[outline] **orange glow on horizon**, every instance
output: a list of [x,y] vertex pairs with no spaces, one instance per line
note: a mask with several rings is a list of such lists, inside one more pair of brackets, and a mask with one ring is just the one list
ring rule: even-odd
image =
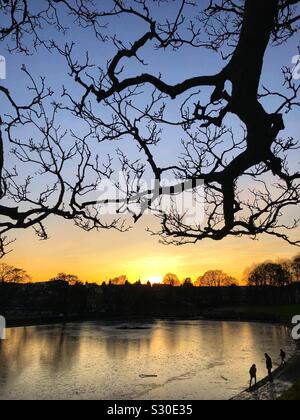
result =
[[[142,283],[161,283],[164,276],[168,273],[175,273],[182,282],[188,276],[194,281],[208,270],[222,270],[242,282],[244,270],[254,264],[268,260],[287,259],[291,258],[297,254],[296,248],[278,240],[267,236],[261,237],[259,241],[253,241],[248,238],[229,238],[221,242],[202,242],[195,245],[189,245],[181,247],[165,246],[160,244],[157,237],[152,237],[146,232],[144,223],[138,225],[133,229],[123,234],[111,230],[99,232],[83,232],[69,223],[58,224],[56,219],[51,219],[51,223],[48,222],[48,229],[51,234],[49,241],[39,242],[32,231],[18,231],[17,240],[12,247],[13,251],[1,261],[26,270],[34,282],[46,281],[54,277],[61,272],[77,275],[82,282],[96,283],[101,284],[121,275],[126,275],[130,282],[134,283],[140,279]],[[300,229],[296,229],[295,237],[299,236]]]
[[163,280],[163,276],[152,276],[154,277],[150,277],[148,281],[153,285],[156,284],[162,284]]

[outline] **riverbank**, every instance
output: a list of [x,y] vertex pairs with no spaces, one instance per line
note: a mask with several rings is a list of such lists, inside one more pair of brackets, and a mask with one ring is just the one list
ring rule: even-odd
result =
[[207,319],[218,320],[248,321],[259,322],[263,322],[282,323],[286,324],[290,326],[292,318],[296,315],[300,314],[300,305],[299,304],[295,305],[285,305],[263,306],[259,305],[255,306],[243,306],[229,307],[213,308],[205,310],[203,314]]
[[209,308],[203,309],[196,314],[181,316],[162,316],[159,314],[156,316],[109,316],[106,314],[95,316],[62,316],[58,317],[48,316],[26,316],[11,316],[7,318],[7,328],[13,327],[30,326],[50,324],[57,324],[73,322],[100,321],[145,321],[161,319],[177,320],[180,319],[193,320],[198,319],[236,321],[243,321],[279,323],[284,323],[290,326],[291,320],[296,314],[300,314],[300,304],[296,305],[285,305],[263,306],[259,305],[255,306],[244,306]]
[[[268,378],[265,378],[257,384],[257,386],[250,391],[246,390],[240,394],[233,398],[233,400],[300,400],[300,340],[296,344],[296,349],[295,353],[287,363],[286,365],[280,367],[274,371],[274,382],[270,383]],[[282,323],[290,327],[292,318],[297,314],[300,314],[300,305],[281,305],[279,306],[253,306],[218,308],[209,310],[205,313],[208,318],[217,320],[224,319],[236,321],[245,321],[278,323]]]
[[298,378],[292,387],[286,392],[284,394],[280,399],[280,400],[291,401],[299,401],[300,399],[300,372]]
[[300,376],[300,342],[296,350],[295,354],[288,360],[286,364],[280,367],[273,372],[274,380],[271,384],[268,377],[265,378],[257,384],[257,386],[252,388],[251,390],[247,389],[232,399],[232,400],[247,401],[251,400],[255,401],[284,400],[300,400],[299,385],[298,387]]

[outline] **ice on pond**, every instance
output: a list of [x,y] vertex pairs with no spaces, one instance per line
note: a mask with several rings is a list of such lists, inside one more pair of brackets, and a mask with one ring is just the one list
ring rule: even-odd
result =
[[7,330],[7,340],[2,342],[0,348],[0,399],[23,399],[152,399],[182,400],[187,399],[229,399],[247,387],[250,366],[255,362],[258,370],[258,380],[266,376],[264,355],[265,351],[273,357],[274,365],[279,364],[279,354],[281,347],[290,355],[294,350],[294,343],[287,328],[283,326],[255,323],[194,321],[115,322],[96,322],[11,329]]

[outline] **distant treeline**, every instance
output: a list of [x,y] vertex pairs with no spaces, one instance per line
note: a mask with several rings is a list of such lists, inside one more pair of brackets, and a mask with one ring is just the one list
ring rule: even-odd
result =
[[292,285],[281,287],[264,286],[260,287],[196,287],[192,285],[186,285],[179,287],[164,285],[143,285],[138,283],[134,285],[103,285],[74,283],[70,284],[65,281],[59,280],[45,283],[30,283],[26,284],[6,283],[0,284],[0,314],[5,315],[9,323],[18,320],[47,320],[95,319],[111,317],[166,317],[174,316],[187,317],[203,315],[208,308],[215,308],[227,306],[258,305],[277,305],[296,304],[300,303],[300,284],[296,283]]
[[24,270],[3,264],[0,265],[0,315],[5,315],[9,323],[18,320],[29,320],[72,319],[118,317],[133,317],[200,316],[204,314],[207,309],[228,306],[255,305],[277,305],[296,304],[300,303],[300,257],[298,256],[291,260],[276,262],[267,262],[255,266],[247,271],[247,287],[238,287],[236,280],[219,270],[208,271],[194,282],[188,278],[182,282],[173,274],[167,274],[163,280],[163,284],[142,284],[139,280],[132,285],[124,275],[101,285],[82,282],[77,276],[61,273],[47,282],[41,283],[31,283],[30,278]]
[[[246,269],[244,276],[243,283],[252,286],[273,286],[280,287],[289,285],[300,282],[300,253],[291,259],[280,260],[276,262],[270,261],[254,265],[250,268]],[[210,287],[227,287],[240,285],[242,282],[218,269],[213,270],[209,270],[195,280],[188,277],[181,280],[176,274],[170,273],[166,274],[162,281],[163,285],[178,287],[183,286]],[[0,264],[0,283],[28,283],[31,279],[25,270],[5,264]],[[79,277],[71,274],[60,273],[56,276],[48,281],[51,282],[63,281],[70,285],[83,284]],[[140,280],[132,283],[126,275],[122,275],[101,284],[103,285],[118,285],[141,284]],[[146,286],[151,286],[150,280]]]

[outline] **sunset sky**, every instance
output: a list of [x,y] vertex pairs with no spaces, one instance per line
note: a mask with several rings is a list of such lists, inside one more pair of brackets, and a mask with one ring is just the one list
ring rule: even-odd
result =
[[[28,271],[34,281],[44,281],[63,271],[72,274],[77,274],[82,281],[101,282],[125,273],[132,282],[139,279],[145,282],[149,279],[160,278],[169,272],[176,273],[180,278],[189,277],[195,279],[206,271],[212,269],[221,269],[241,280],[245,269],[254,263],[281,258],[289,258],[296,254],[298,250],[280,240],[265,236],[256,241],[246,238],[225,239],[221,242],[208,241],[183,247],[165,246],[158,243],[159,239],[145,232],[146,226],[155,227],[156,221],[150,217],[146,217],[130,231],[122,234],[112,231],[92,232],[86,233],[75,227],[69,222],[57,219],[49,219],[47,223],[50,239],[41,243],[35,236],[33,231],[20,231],[12,234],[17,240],[12,247],[14,251],[4,258],[3,262],[21,267]],[[73,90],[75,96],[81,93],[75,84],[67,75],[68,69],[63,58],[54,53],[50,55],[42,49],[32,56],[12,55],[0,49],[0,55],[6,56],[7,66],[7,79],[3,84],[9,88],[14,96],[22,100],[28,99],[27,84],[23,79],[25,75],[19,70],[24,62],[35,77],[46,76],[47,84],[55,88],[55,97],[59,98],[63,84]],[[225,64],[215,53],[185,47],[176,53],[156,51],[147,46],[143,56],[150,63],[146,72],[161,73],[165,81],[178,82],[195,75],[212,74]],[[266,59],[262,83],[271,88],[281,87],[282,83],[281,67],[291,65],[292,58],[297,52],[297,43],[295,39],[288,44],[278,48],[269,48]],[[87,47],[95,64],[104,65],[107,59],[111,58],[114,52],[109,45],[96,42],[89,31],[80,31],[71,39],[60,36],[54,33],[48,33],[49,39],[54,36],[62,44],[68,41],[75,41],[77,57],[83,57]],[[126,22],[115,20],[110,28],[112,32],[117,31],[120,37],[133,41],[140,35],[143,28],[138,25],[133,26],[130,20]],[[177,156],[180,152],[180,137],[175,145],[170,143],[169,137],[175,133],[167,130],[164,134],[165,142],[161,148],[160,159],[167,163],[170,156]],[[286,117],[287,127],[285,135],[298,135],[300,126],[297,112]],[[81,123],[66,115],[62,123],[66,129],[72,128],[79,133],[85,131]],[[137,74],[142,70],[136,61],[130,61],[128,73]],[[291,157],[291,167],[299,165],[299,151]],[[164,4],[156,10],[163,16],[171,12]],[[171,105],[170,113],[174,112],[178,104],[175,100]],[[286,216],[292,219],[297,213],[298,209]],[[295,238],[299,237],[299,230],[291,234]],[[24,129],[23,136],[30,136],[28,130]],[[133,146],[125,144],[130,154]],[[128,25],[134,29],[128,35]],[[275,104],[267,103],[270,110]],[[103,154],[108,151],[104,148]]]
[[222,269],[229,274],[236,276],[238,280],[242,279],[245,268],[250,266],[254,263],[272,259],[289,258],[297,253],[298,249],[283,242],[266,237],[262,238],[258,241],[253,241],[249,239],[228,239],[218,243],[204,242],[194,245],[180,247],[166,246],[158,244],[158,238],[151,237],[146,233],[142,224],[134,228],[131,232],[122,234],[110,231],[86,233],[76,228],[70,223],[56,223],[54,219],[49,225],[51,236],[50,240],[45,242],[39,242],[31,231],[23,232],[17,235],[18,240],[13,246],[15,251],[7,256],[4,261],[25,268],[32,276],[34,281],[41,281],[49,279],[59,272],[63,271],[78,275],[83,281],[101,282],[125,273],[132,282],[139,279],[145,282],[149,279],[163,276],[169,272],[175,273],[181,278],[190,276],[195,279],[209,269]]

